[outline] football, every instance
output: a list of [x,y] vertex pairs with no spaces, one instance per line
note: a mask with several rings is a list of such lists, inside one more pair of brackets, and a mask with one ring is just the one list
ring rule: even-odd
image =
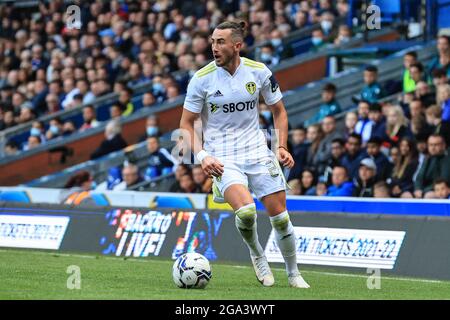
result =
[[211,268],[209,261],[206,257],[198,253],[186,253],[178,257],[174,263],[172,272],[173,280],[177,286],[181,288],[191,289],[202,289],[206,287],[212,277]]

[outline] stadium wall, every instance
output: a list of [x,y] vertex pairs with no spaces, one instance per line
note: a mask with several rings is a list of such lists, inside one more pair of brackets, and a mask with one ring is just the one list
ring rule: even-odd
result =
[[[66,252],[80,252],[127,257],[162,257],[174,259],[184,252],[195,251],[202,253],[211,260],[249,263],[248,251],[235,229],[233,212],[227,210],[159,208],[102,207],[90,208],[73,207],[60,205],[7,203],[3,201],[0,205],[0,247],[55,250]],[[363,271],[367,269],[380,269],[381,275],[388,274],[436,279],[450,279],[450,218],[446,216],[434,216],[344,213],[340,212],[300,212],[291,210],[291,218],[297,236],[297,253],[300,264],[314,265]],[[267,216],[260,210],[258,221],[259,236],[270,262],[283,262],[275,242]]]

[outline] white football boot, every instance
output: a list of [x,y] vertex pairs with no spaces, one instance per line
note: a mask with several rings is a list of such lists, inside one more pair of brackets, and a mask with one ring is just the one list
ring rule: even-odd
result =
[[263,286],[269,287],[274,285],[274,277],[272,273],[269,265],[265,256],[257,257],[255,257],[251,256],[252,263],[258,280]]
[[298,274],[296,275],[288,276],[288,282],[290,287],[299,288],[310,288],[309,284],[306,282],[300,274]]

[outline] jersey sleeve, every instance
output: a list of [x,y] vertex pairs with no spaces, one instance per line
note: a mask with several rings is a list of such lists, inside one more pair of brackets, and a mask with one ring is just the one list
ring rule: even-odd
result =
[[270,70],[266,67],[265,66],[263,74],[261,93],[267,105],[272,105],[276,103],[282,99],[282,94],[278,84],[274,76]]
[[199,79],[194,75],[191,79],[188,85],[184,103],[184,108],[194,113],[200,113],[204,105],[205,98],[204,93],[201,87]]

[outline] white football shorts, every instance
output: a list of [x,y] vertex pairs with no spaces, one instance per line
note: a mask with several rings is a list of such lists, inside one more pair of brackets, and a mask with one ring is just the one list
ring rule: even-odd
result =
[[282,190],[286,190],[287,184],[281,168],[275,155],[265,157],[259,160],[246,163],[239,163],[219,160],[224,164],[224,171],[221,177],[219,178],[214,177],[214,182],[217,186],[221,194],[224,195],[225,190],[232,184],[241,184],[247,186],[259,200],[265,196]]

